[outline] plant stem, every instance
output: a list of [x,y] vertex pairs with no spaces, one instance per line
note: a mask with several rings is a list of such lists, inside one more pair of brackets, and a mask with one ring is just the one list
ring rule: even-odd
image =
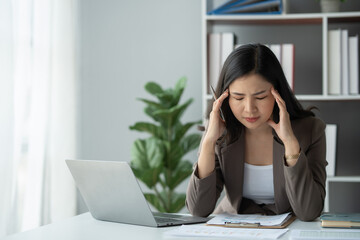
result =
[[169,210],[169,212],[172,208],[171,206],[172,204],[172,190],[169,189],[167,193],[168,198]]
[[155,193],[159,199],[163,206],[166,211],[168,211],[166,204],[166,203],[159,192],[156,187],[156,186],[155,184],[154,189]]
[[159,178],[159,182],[164,190],[165,186],[166,188],[166,184],[163,180],[163,178],[162,180],[160,176]]

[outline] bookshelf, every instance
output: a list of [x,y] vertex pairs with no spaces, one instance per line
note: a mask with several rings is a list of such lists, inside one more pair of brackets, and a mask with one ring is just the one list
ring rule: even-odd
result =
[[[343,103],[350,104],[358,109],[360,104],[360,94],[352,95],[332,95],[328,93],[328,30],[340,28],[345,28],[349,30],[349,35],[360,34],[360,11],[356,12],[322,13],[307,13],[263,15],[207,15],[206,13],[220,4],[218,0],[202,0],[202,72],[202,100],[203,118],[206,122],[206,112],[209,104],[212,100],[212,96],[208,91],[208,68],[207,64],[208,60],[207,52],[208,46],[207,37],[209,33],[216,32],[233,32],[235,35],[235,44],[253,42],[258,42],[270,44],[283,43],[294,43],[295,47],[295,84],[294,91],[297,98],[305,105],[312,102],[320,103],[322,105],[329,103],[339,107]],[[337,176],[327,178],[326,184],[327,194],[325,201],[325,210],[329,212],[329,189],[328,185],[333,182],[347,183],[352,182],[360,183],[360,176]],[[345,154],[340,151],[337,155],[337,162],[340,158],[345,160],[349,159],[349,155],[358,155],[358,149]],[[354,175],[352,171],[355,171],[357,175],[360,169],[355,166],[355,170],[351,170],[345,175]],[[360,128],[358,127],[347,131],[360,132]],[[328,117],[330,122],[335,118]],[[345,174],[341,168],[340,174]],[[349,124],[348,120],[342,124]],[[337,145],[338,148],[344,147]],[[345,148],[344,152],[349,149]],[[359,119],[357,115],[355,119]]]
[[[203,21],[202,25],[203,29],[202,34],[202,57],[203,69],[202,73],[203,87],[203,109],[206,109],[209,99],[211,99],[211,94],[207,92],[207,49],[207,34],[213,31],[221,31],[221,28],[228,32],[232,28],[236,28],[240,26],[245,26],[248,28],[252,26],[276,26],[277,29],[283,25],[289,26],[290,25],[301,25],[318,26],[318,30],[322,40],[321,45],[322,49],[318,52],[322,55],[320,66],[321,64],[321,80],[315,79],[321,86],[321,90],[316,94],[297,94],[295,87],[295,92],[298,99],[307,101],[314,100],[324,101],[329,100],[360,100],[360,95],[331,95],[327,93],[328,85],[328,76],[327,53],[328,42],[327,31],[340,25],[346,23],[359,23],[358,27],[360,27],[360,12],[333,13],[321,14],[323,13],[300,14],[266,15],[207,15],[206,12],[208,9],[206,5],[206,0],[203,0]],[[295,76],[295,85],[299,80],[301,75]]]

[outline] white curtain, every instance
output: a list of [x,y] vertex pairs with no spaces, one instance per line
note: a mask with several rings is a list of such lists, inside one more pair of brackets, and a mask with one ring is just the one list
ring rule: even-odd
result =
[[75,215],[76,209],[76,193],[72,178],[65,164],[65,158],[76,158],[76,54],[77,4],[76,0],[0,0],[0,136],[0,237],[40,226],[57,220]]

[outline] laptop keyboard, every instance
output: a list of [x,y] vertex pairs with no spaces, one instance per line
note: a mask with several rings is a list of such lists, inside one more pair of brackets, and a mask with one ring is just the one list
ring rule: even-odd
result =
[[176,223],[181,223],[188,220],[192,218],[191,216],[186,216],[173,214],[159,213],[154,213],[154,216],[157,222],[160,223],[165,223],[169,222]]

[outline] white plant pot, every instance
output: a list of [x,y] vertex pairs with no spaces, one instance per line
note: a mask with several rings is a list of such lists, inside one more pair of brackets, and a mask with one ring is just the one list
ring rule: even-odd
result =
[[334,12],[339,12],[340,8],[340,0],[320,0],[320,4],[321,10],[323,13]]

